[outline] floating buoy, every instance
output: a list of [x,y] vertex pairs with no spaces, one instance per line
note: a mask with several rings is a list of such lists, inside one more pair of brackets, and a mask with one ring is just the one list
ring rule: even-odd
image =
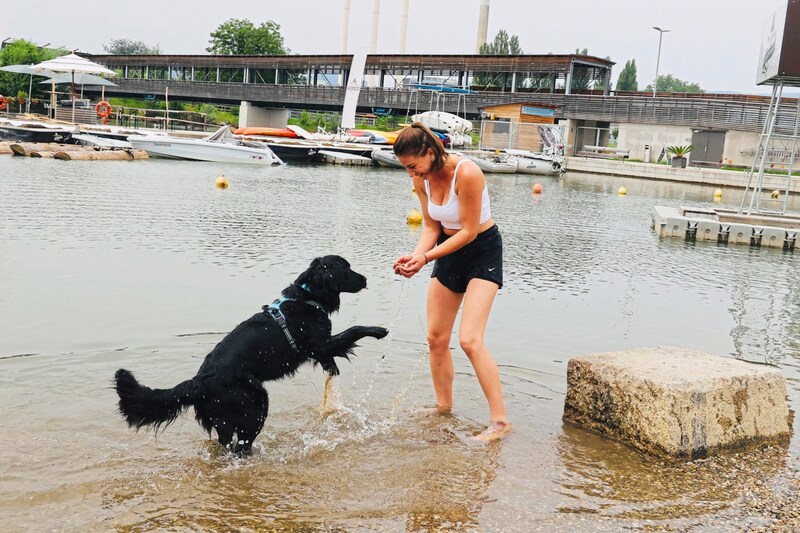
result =
[[780,194],[780,191],[778,190],[773,190],[771,193],[771,198],[774,199],[778,199]]
[[542,185],[539,183],[535,183],[532,188],[533,195],[534,194],[541,194],[542,190]]
[[410,211],[407,216],[407,223],[411,225],[417,225],[422,223],[423,219],[422,213],[415,208]]
[[219,188],[223,189],[228,188],[229,184],[227,179],[224,175],[220,175],[216,180],[216,187]]
[[715,202],[719,202],[721,199],[722,195],[722,191],[720,188],[716,188],[713,194],[713,198]]
[[619,186],[618,192],[617,190],[618,195],[625,195],[627,194],[627,190],[626,187],[622,186],[620,188]]

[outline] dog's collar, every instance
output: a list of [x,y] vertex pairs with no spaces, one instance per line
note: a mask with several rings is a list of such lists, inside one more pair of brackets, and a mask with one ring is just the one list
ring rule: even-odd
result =
[[[300,301],[306,303],[315,307],[322,312],[327,315],[327,313],[322,305],[315,301],[311,300],[298,300],[282,296],[263,308],[263,309],[273,317],[283,331],[290,345],[295,351],[299,351],[297,344],[290,332],[284,315],[280,308],[281,304],[287,301]],[[306,287],[301,286],[305,291],[310,292]]]

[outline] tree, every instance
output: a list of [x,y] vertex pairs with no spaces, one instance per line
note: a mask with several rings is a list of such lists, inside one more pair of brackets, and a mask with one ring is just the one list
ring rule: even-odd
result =
[[[0,50],[0,66],[25,64],[26,65],[39,63],[64,54],[64,50],[54,50],[40,47],[29,41],[20,39],[9,43]],[[0,72],[0,95],[15,96],[21,91],[27,93],[30,85],[30,75]],[[34,81],[31,97],[41,97],[45,94],[43,89]]]
[[[484,55],[521,55],[524,53],[519,45],[519,38],[515,35],[509,37],[507,31],[500,29],[492,42],[482,44],[479,50],[479,54]],[[488,87],[497,87],[504,86],[509,80],[503,78],[498,74],[489,72],[475,73],[474,83],[479,86]]]
[[217,29],[211,33],[210,46],[205,50],[211,53],[219,55],[285,55],[289,53],[289,49],[285,48],[283,38],[280,33],[280,26],[272,21],[263,22],[258,28],[250,21],[246,19],[231,19],[219,25]]
[[107,45],[103,45],[103,49],[109,54],[118,55],[160,55],[161,51],[159,45],[152,46],[148,45],[142,41],[137,41],[125,38],[121,38],[119,39],[112,39]]
[[[693,83],[681,80],[668,74],[669,75],[659,75],[657,81],[657,92],[674,92],[697,93],[701,93],[706,92],[697,83]],[[653,87],[650,83],[645,90],[649,92],[653,91]]]
[[617,91],[638,91],[637,70],[635,59],[627,61],[619,76],[617,84]]
[[524,53],[520,47],[518,36],[515,35],[510,37],[506,31],[501,29],[499,30],[492,43],[486,43],[482,44],[479,50],[479,54],[484,55],[521,55]]

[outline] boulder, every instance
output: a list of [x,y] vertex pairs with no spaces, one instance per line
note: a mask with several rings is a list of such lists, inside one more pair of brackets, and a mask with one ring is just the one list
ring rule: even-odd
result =
[[627,443],[645,452],[684,458],[699,458],[728,449],[736,449],[753,444],[776,444],[787,445],[791,436],[792,414],[788,407],[786,385],[783,377],[777,368],[683,348],[658,347],[590,355],[572,358],[568,364],[564,419],[586,427]]

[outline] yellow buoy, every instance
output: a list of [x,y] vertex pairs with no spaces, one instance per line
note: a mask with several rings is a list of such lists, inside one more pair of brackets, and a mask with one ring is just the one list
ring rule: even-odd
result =
[[227,188],[229,184],[227,179],[224,175],[220,175],[216,180],[216,187],[219,188],[223,189]]
[[543,189],[541,184],[539,183],[535,183],[532,188],[533,195],[534,194],[541,194],[542,190]]
[[627,190],[626,187],[622,186],[618,188],[618,195],[625,195],[627,194]]
[[415,208],[410,211],[407,216],[407,223],[411,225],[417,225],[422,223],[423,217],[421,212]]
[[776,199],[778,199],[780,194],[780,191],[778,190],[773,190],[771,193],[771,198]]
[[714,197],[721,197],[722,195],[722,191],[720,188],[716,188],[714,192]]

